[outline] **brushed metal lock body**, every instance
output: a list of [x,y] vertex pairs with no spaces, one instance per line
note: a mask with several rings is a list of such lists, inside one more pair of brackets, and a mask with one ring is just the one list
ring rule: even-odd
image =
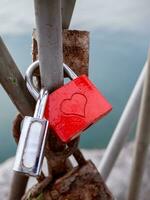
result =
[[44,119],[43,120],[43,116],[47,100],[48,95],[48,91],[43,89],[41,89],[37,102],[34,115],[33,117],[29,116],[25,117],[22,123],[21,133],[17,150],[15,162],[14,167],[13,169],[18,172],[23,173],[27,175],[33,176],[37,176],[40,175],[43,160],[44,156],[44,149],[46,140],[48,125],[48,121]]

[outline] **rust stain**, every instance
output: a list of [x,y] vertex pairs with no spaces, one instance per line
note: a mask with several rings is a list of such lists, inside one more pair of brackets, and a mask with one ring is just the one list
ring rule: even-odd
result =
[[[89,63],[89,32],[85,31],[75,30],[64,30],[63,33],[63,53],[64,63],[65,63],[78,75],[84,74],[88,75]],[[38,51],[36,38],[37,36],[35,29],[34,29],[32,37],[32,58],[34,62],[37,58],[38,60]],[[35,73],[36,77],[37,76],[39,75],[39,71],[37,70]]]

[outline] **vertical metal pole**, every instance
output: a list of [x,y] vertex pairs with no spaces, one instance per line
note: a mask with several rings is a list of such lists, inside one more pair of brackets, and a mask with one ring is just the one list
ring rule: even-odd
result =
[[134,155],[132,171],[131,175],[131,179],[130,183],[129,188],[128,200],[137,200],[139,195],[140,189],[141,184],[143,175],[144,167],[145,162],[149,144],[150,138],[150,55],[149,53],[148,64],[145,79],[144,84],[141,102],[137,128],[136,139],[136,143]]
[[[46,88],[49,92],[51,92],[63,85],[63,78],[64,80],[63,71],[63,61],[62,40],[62,27],[61,0],[34,0],[35,14],[36,23],[37,35],[38,49],[38,53],[40,65],[40,69],[41,81],[42,87]],[[55,151],[56,148],[58,152],[61,149],[63,149],[64,145],[56,140],[55,137],[51,137],[49,141],[49,144],[51,144],[51,148]],[[52,171],[55,171],[55,166],[57,166],[57,162],[48,159],[48,167],[53,161]]]
[[26,176],[24,176],[16,172],[13,172],[12,184],[11,185],[11,190],[9,194],[9,198],[7,199],[12,200],[20,200],[25,192],[27,183],[28,181],[28,177]]
[[99,170],[104,180],[107,180],[107,176],[108,177],[123,146],[129,133],[131,127],[137,116],[138,115],[142,92],[144,79],[146,73],[147,62],[146,62],[141,73],[137,82],[129,99],[125,108],[119,121],[111,139],[107,147],[103,157],[100,163]]
[[70,1],[66,0],[62,0],[62,25],[63,29],[68,29],[69,25],[70,25],[71,19],[73,12],[75,6],[76,0],[68,0]]
[[52,91],[59,87],[63,84],[63,69],[62,65],[63,61],[62,52],[62,25],[61,4],[61,0],[34,0],[35,12],[36,26],[37,30],[38,42],[38,47],[40,66],[41,80],[42,86],[49,90],[50,91]]

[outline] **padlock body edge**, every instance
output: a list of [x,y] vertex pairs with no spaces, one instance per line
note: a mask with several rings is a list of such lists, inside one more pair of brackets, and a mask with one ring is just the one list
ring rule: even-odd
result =
[[102,94],[88,78],[86,75],[81,75],[83,76],[78,77],[70,82],[61,87],[49,95],[45,111],[45,117],[49,122],[50,128],[54,131],[61,141],[66,143],[78,136],[82,132],[88,127],[93,124],[104,116],[112,110],[112,106],[111,105]]
[[22,128],[20,137],[17,150],[16,157],[13,170],[19,172],[23,173],[26,175],[34,176],[38,176],[40,175],[44,154],[44,149],[46,140],[48,125],[48,121],[44,119],[35,118],[28,116],[26,116],[23,121],[22,124]]

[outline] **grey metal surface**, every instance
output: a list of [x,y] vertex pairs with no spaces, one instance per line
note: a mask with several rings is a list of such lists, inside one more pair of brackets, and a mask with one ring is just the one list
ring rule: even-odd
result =
[[38,47],[40,66],[40,70],[42,87],[43,87],[51,92],[52,91],[63,85],[63,69],[62,65],[63,61],[62,48],[62,29],[61,8],[61,0],[34,0],[35,14],[37,33],[38,43]]

